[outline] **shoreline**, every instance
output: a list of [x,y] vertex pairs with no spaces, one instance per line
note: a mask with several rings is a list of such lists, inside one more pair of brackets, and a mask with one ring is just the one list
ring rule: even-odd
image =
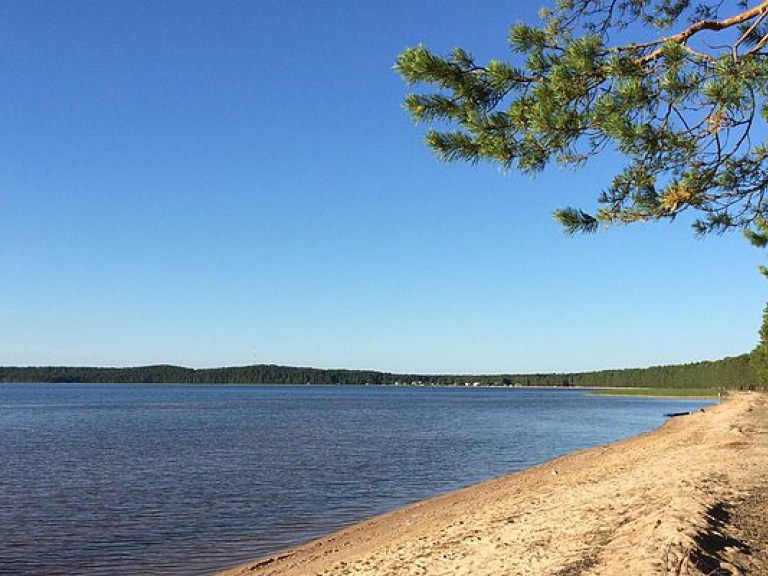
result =
[[[578,451],[527,469],[424,501],[366,520],[321,538],[262,559],[223,570],[219,575],[302,576],[309,574],[356,576],[458,574],[502,574],[574,576],[625,574],[768,574],[765,522],[758,519],[749,532],[756,541],[744,542],[732,536],[722,545],[727,530],[738,532],[738,522],[749,513],[735,513],[742,501],[753,500],[748,509],[768,510],[763,488],[768,472],[768,394],[736,393],[720,404],[690,415],[671,419],[657,430],[600,447]],[[722,565],[734,566],[734,571],[712,572]],[[757,562],[757,572],[743,572],[744,567]]]
[[[584,391],[591,396],[648,398],[652,399],[709,400],[718,399],[718,395],[713,392],[706,394],[698,394],[658,393],[658,389],[641,387],[613,386],[598,387],[577,385],[567,386],[527,385],[523,386],[511,385],[487,385],[483,384],[476,386],[442,384],[438,385],[388,384],[316,384],[298,383],[294,384],[278,383],[223,383],[145,382],[32,382],[0,382],[0,387],[5,386],[78,386],[109,387],[113,386],[144,387],[255,387],[326,388],[364,387],[371,388],[400,388],[465,389],[469,388],[473,389],[558,390],[577,390]],[[663,390],[676,392],[677,389],[672,388]]]
[[652,399],[675,400],[687,400],[718,401],[722,401],[722,398],[715,395],[704,395],[688,394],[676,395],[650,394],[632,393],[634,394],[625,394],[608,391],[606,392],[587,392],[587,395],[600,397],[623,398],[641,398]]

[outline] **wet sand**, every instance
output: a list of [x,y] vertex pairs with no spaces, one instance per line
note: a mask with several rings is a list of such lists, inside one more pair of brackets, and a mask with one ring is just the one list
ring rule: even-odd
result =
[[724,403],[687,416],[674,417],[658,430],[606,446],[577,452],[529,469],[397,510],[265,559],[226,570],[222,575],[340,576],[427,575],[508,576],[743,575],[768,576],[768,404],[767,394],[741,393],[730,396]]

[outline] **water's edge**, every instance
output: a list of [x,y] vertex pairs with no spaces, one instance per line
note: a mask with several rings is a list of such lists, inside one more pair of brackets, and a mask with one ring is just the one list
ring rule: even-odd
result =
[[68,387],[0,386],[0,453],[11,454],[9,470],[0,474],[0,572],[66,574],[78,571],[93,574],[204,574],[256,558],[262,558],[380,514],[498,476],[525,469],[557,456],[650,430],[663,423],[663,412],[701,406],[704,402],[587,397],[583,391],[500,389],[448,389],[349,387],[313,389],[290,387],[183,387],[80,386]]

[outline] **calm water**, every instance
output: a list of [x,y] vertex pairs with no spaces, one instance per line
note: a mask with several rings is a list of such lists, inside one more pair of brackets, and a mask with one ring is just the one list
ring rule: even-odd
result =
[[581,391],[559,390],[342,387],[285,387],[34,385],[0,385],[0,574],[202,574],[275,551],[371,515],[485,479],[521,469],[563,453],[633,435],[661,425],[664,412],[698,409],[704,402],[586,397]]

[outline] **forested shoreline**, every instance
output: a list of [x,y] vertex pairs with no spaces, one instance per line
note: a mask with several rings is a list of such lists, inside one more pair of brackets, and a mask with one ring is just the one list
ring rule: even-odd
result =
[[749,389],[755,386],[756,379],[747,354],[718,360],[667,366],[574,373],[505,374],[485,375],[435,375],[401,374],[373,371],[292,367],[273,365],[259,365],[206,369],[194,369],[168,365],[121,368],[83,367],[0,367],[0,383],[108,383],[239,384],[346,385],[450,385],[590,387],[709,388]]

